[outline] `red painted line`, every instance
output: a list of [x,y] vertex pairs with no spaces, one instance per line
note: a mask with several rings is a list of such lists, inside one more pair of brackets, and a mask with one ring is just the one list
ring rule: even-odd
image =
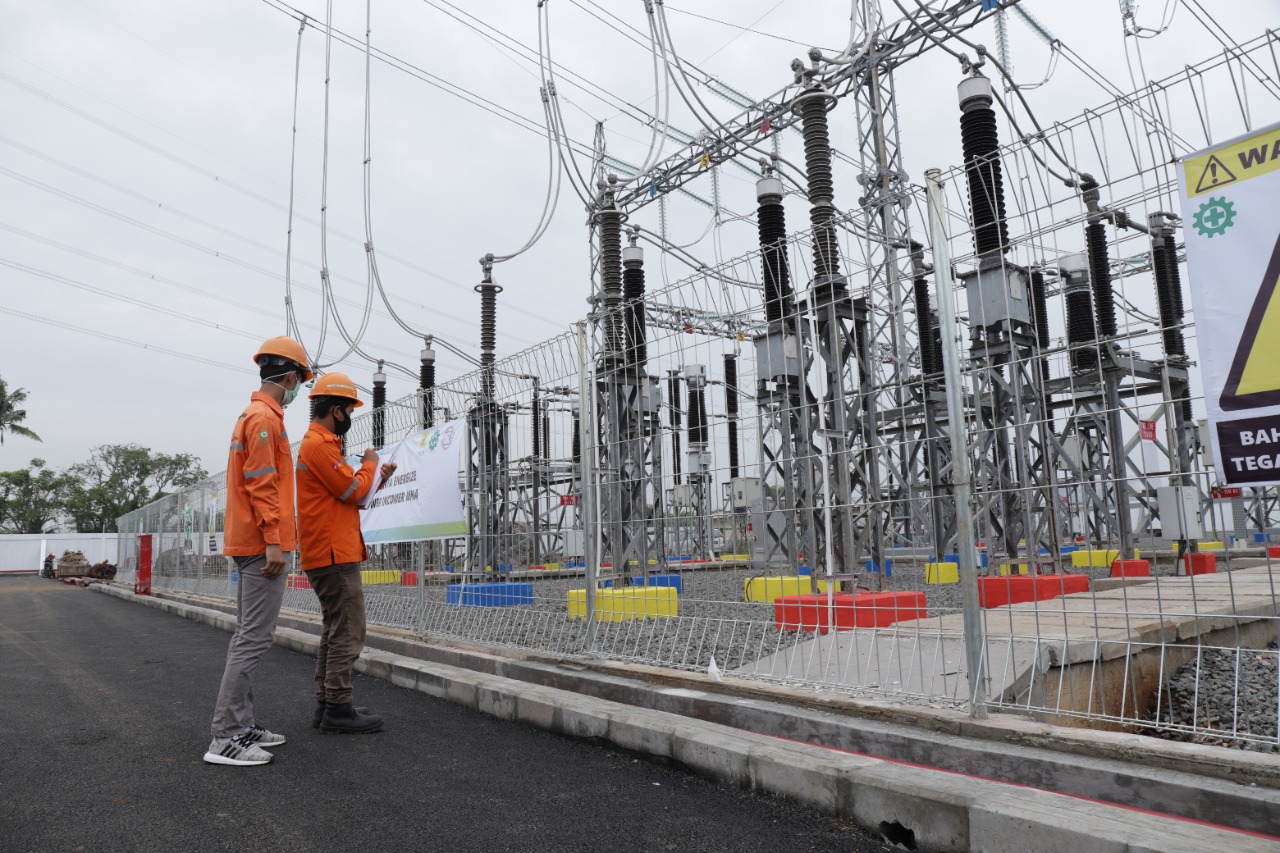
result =
[[872,754],[759,732],[751,732],[789,742],[807,745],[896,764],[974,779],[978,779],[1012,787],[1042,791],[1087,802],[1105,805],[1125,810],[1223,830],[1269,841],[1280,841],[1280,837],[1187,817],[1075,794],[1061,792],[1021,783],[1009,782],[1005,780],[936,767],[911,761],[889,758]]

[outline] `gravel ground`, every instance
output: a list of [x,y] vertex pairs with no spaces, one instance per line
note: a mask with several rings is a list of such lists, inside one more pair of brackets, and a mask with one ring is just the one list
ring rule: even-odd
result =
[[1273,642],[1267,650],[1245,649],[1237,654],[1231,650],[1211,650],[1182,666],[1168,682],[1156,722],[1166,724],[1215,729],[1229,734],[1158,729],[1153,733],[1167,739],[1240,748],[1262,752],[1280,753],[1280,745],[1259,743],[1232,738],[1229,733],[1233,730],[1255,737],[1276,739],[1278,698],[1277,666],[1280,656]]

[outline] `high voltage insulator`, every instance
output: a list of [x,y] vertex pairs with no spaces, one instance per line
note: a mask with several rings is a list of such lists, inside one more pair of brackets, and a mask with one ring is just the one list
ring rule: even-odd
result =
[[840,276],[839,247],[834,221],[835,217],[831,151],[827,112],[834,99],[816,84],[799,98],[798,110],[802,119],[813,247],[815,283],[822,288],[844,289]]
[[1089,260],[1090,275],[1093,291],[1098,333],[1102,338],[1111,338],[1117,334],[1117,323],[1105,224],[1101,221],[1092,221],[1086,228],[1086,238]]
[[1180,276],[1173,230],[1166,226],[1152,232],[1152,261],[1166,356],[1186,356],[1185,345],[1182,329],[1183,309]]
[[491,403],[495,395],[494,376],[494,363],[496,344],[496,295],[502,291],[501,287],[493,282],[491,262],[481,261],[484,273],[483,282],[474,288],[481,296],[481,332],[480,336],[481,350],[482,396]]
[[377,449],[382,449],[385,444],[385,414],[386,392],[386,375],[383,371],[384,362],[379,359],[377,371],[373,375],[373,446]]
[[924,376],[932,376],[942,372],[940,342],[935,339],[936,331],[930,302],[928,281],[922,274],[913,280],[913,293],[917,315],[921,368]]
[[731,479],[739,477],[738,416],[739,412],[737,364],[737,356],[731,353],[725,353],[724,358],[725,411],[727,418],[728,447],[729,457],[729,475]]
[[575,465],[580,465],[582,461],[581,444],[581,416],[578,408],[574,407],[572,412],[573,416],[573,430],[571,448],[571,456],[572,460]]
[[643,366],[647,361],[647,350],[644,299],[645,295],[645,275],[643,267],[643,249],[636,245],[637,235],[633,233],[630,238],[630,245],[621,250],[623,270],[622,279],[627,356],[626,361],[631,364]]
[[542,437],[542,407],[540,398],[535,390],[531,403],[531,422],[532,456],[536,461],[543,456]]
[[434,425],[434,391],[436,379],[435,372],[435,352],[429,345],[421,351],[420,358],[421,362],[420,371],[420,388],[422,392],[422,424],[424,428]]
[[[1037,346],[1040,353],[1046,352],[1050,345],[1050,335],[1046,296],[1046,285],[1043,271],[1039,269],[1033,269],[1030,273],[1031,299]],[[1050,367],[1047,359],[1042,356],[1041,361],[1041,372],[1043,380],[1047,383],[1050,378]],[[1046,392],[1045,399],[1049,401],[1049,396]]]
[[600,254],[600,270],[604,319],[604,349],[609,356],[615,358],[623,354],[624,344],[620,311],[622,299],[622,260],[621,233],[622,213],[615,208],[610,207],[598,213]]
[[965,165],[968,181],[975,250],[980,257],[995,252],[1007,252],[1009,243],[1003,189],[1002,165],[998,155],[999,142],[990,81],[979,75],[962,80],[958,91],[961,110],[961,129]]
[[1097,366],[1096,333],[1088,269],[1088,259],[1085,253],[1075,253],[1061,258],[1060,268],[1064,281],[1064,288],[1067,316],[1067,337],[1070,350],[1071,368],[1076,371],[1091,370]]
[[681,443],[680,439],[681,413],[681,398],[678,371],[669,371],[668,382],[668,407],[669,421],[672,432],[672,462],[673,482],[678,485],[681,480]]
[[709,441],[706,409],[704,369],[702,365],[688,365],[685,369],[689,389],[688,422],[688,436],[691,453],[696,445],[706,445]]
[[762,257],[762,281],[764,292],[764,305],[766,320],[771,324],[782,321],[789,327],[794,325],[795,308],[790,280],[786,236],[785,211],[782,203],[783,193],[783,184],[777,177],[767,176],[757,181],[758,215],[758,228]]

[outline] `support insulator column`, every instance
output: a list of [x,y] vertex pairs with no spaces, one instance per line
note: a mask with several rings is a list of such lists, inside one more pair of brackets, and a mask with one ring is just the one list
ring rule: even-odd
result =
[[1114,338],[1117,333],[1117,322],[1108,251],[1107,237],[1104,223],[1099,220],[1090,222],[1086,229],[1086,239],[1098,334],[1102,338]]
[[643,249],[636,245],[637,233],[632,233],[630,237],[630,245],[621,250],[623,271],[622,276],[622,295],[624,302],[623,314],[625,321],[626,343],[626,363],[643,367],[647,362],[647,349],[644,301],[645,293],[645,275],[643,267]]
[[981,76],[973,76],[962,81],[958,90],[961,111],[961,130],[965,165],[968,181],[975,250],[979,257],[992,253],[1007,253],[1009,243],[1003,187],[1002,165],[998,155],[999,141],[990,80]]
[[373,375],[373,396],[372,400],[373,410],[373,446],[380,451],[385,445],[385,414],[386,392],[386,375],[383,371],[384,362],[379,359],[377,370]]
[[738,433],[739,399],[737,367],[737,356],[733,354],[724,354],[724,363],[725,410],[727,422],[729,465],[729,477],[734,480],[740,476],[740,467]]
[[1152,262],[1165,351],[1166,356],[1185,357],[1186,353],[1182,324],[1184,315],[1179,268],[1173,229],[1167,226],[1152,230]]
[[578,407],[574,406],[572,411],[573,423],[573,430],[571,446],[571,457],[572,461],[575,466],[580,466],[582,461],[581,428],[581,415]]
[[619,359],[623,356],[625,344],[621,311],[623,294],[622,287],[622,257],[621,236],[622,212],[613,207],[611,197],[607,207],[600,210],[597,217],[599,225],[600,268],[604,329],[604,347],[607,358]]
[[681,447],[680,430],[682,421],[681,410],[681,400],[679,371],[668,371],[668,408],[669,422],[672,432],[672,463],[673,485],[678,485],[681,481]]
[[917,316],[920,355],[922,374],[926,377],[934,376],[942,371],[940,345],[930,301],[928,280],[924,275],[917,275],[913,282],[913,293]]
[[830,137],[827,112],[835,100],[815,82],[801,97],[797,108],[802,118],[812,233],[815,287],[832,291],[844,289],[844,283],[840,276],[839,246],[836,232]]
[[473,289],[481,295],[481,326],[480,333],[481,355],[481,393],[487,402],[492,402],[495,395],[494,372],[494,363],[496,346],[496,295],[502,291],[501,287],[492,281],[492,255],[482,259],[483,281]]
[[1074,253],[1061,259],[1060,270],[1064,280],[1064,288],[1067,316],[1067,338],[1070,351],[1070,364],[1075,372],[1095,369],[1098,363],[1096,347],[1097,336],[1095,327],[1088,267],[1088,256],[1084,253]]
[[[1043,270],[1033,268],[1030,273],[1031,305],[1036,336],[1037,349],[1041,356],[1041,373],[1043,381],[1047,384],[1050,379],[1050,369],[1048,361],[1042,354],[1050,347],[1050,331],[1046,295],[1046,286]],[[1049,403],[1052,397],[1046,392],[1045,397],[1045,416],[1050,412]]]
[[764,307],[766,319],[770,326],[781,322],[789,329],[794,329],[795,319],[795,303],[790,281],[786,236],[785,210],[782,203],[783,187],[781,180],[772,176],[766,176],[757,182],[758,216],[758,230],[762,255],[762,281],[764,292]]
[[434,425],[434,391],[436,382],[435,367],[436,352],[430,346],[426,346],[420,353],[420,388],[422,392],[422,427],[426,428]]

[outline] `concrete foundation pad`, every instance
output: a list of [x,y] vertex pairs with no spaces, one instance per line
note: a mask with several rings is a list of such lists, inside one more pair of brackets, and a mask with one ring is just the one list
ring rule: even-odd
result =
[[[1204,825],[997,781],[788,741],[753,732],[507,678],[370,649],[359,664],[364,670],[407,682],[411,674],[420,689],[506,718],[546,725],[548,705],[560,710],[550,716],[551,729],[576,736],[605,737],[620,746],[660,757],[666,743],[670,758],[724,782],[792,799],[807,807],[849,816],[866,827],[908,830],[917,849],[1007,851],[1065,849],[1070,842],[1074,852],[1092,850],[1280,851],[1280,839],[1265,839],[1220,827]],[[1009,736],[1055,738],[1060,729],[1013,719],[970,721],[952,712],[949,725],[956,731],[968,726],[1001,732],[1006,745],[987,743],[992,762],[1010,754]],[[719,702],[762,714],[762,700],[735,700],[712,691],[685,690],[706,714]],[[189,605],[141,598],[119,590],[109,593],[204,622],[207,611]],[[279,643],[298,649],[315,648],[317,640],[303,632],[282,627],[276,634]],[[1143,739],[1089,732],[1078,734],[1122,744]],[[1269,791],[1259,806],[1280,808],[1280,792]],[[1265,811],[1258,817],[1272,826],[1280,825],[1273,814]],[[867,729],[868,723],[848,719],[850,730]],[[948,750],[947,738],[934,738],[936,750]],[[1204,747],[1206,761],[1226,751]],[[666,695],[674,703],[677,688],[668,688]],[[1185,744],[1170,744],[1181,755]]]

